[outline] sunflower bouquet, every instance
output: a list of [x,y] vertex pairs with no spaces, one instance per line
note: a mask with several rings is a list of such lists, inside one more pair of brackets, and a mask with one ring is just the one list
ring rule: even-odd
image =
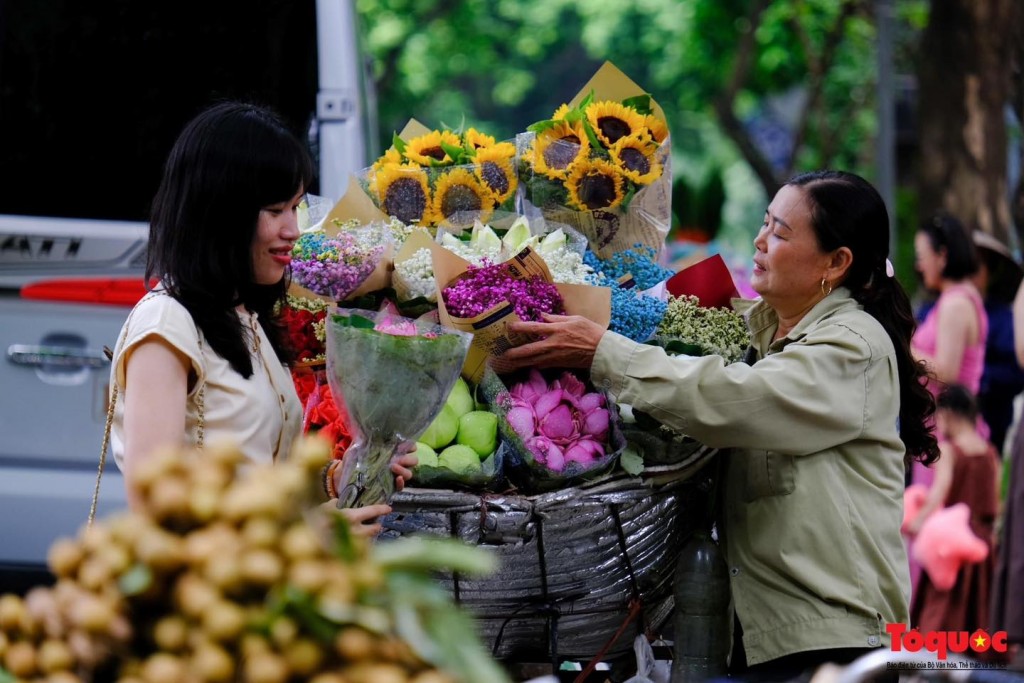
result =
[[639,243],[661,251],[671,222],[670,192],[671,176],[669,133],[661,110],[651,98],[608,62],[572,103],[560,105],[549,119],[535,123],[517,137],[522,192],[528,209],[539,210],[546,219],[566,223],[588,236],[592,249],[603,258]]
[[406,139],[396,134],[393,139],[393,146],[364,173],[363,187],[381,211],[406,223],[432,227],[440,225],[471,225],[475,218],[487,222],[496,209],[511,209],[518,183],[514,162],[516,151],[514,143],[495,140],[492,136],[470,128],[463,133],[447,130],[435,130]]

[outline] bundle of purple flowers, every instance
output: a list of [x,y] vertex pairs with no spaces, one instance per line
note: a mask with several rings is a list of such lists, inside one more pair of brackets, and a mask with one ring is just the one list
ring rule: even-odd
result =
[[386,245],[365,246],[353,235],[342,231],[332,238],[320,230],[302,234],[292,250],[291,274],[293,282],[319,295],[330,297],[337,301],[342,301],[354,292],[375,270]]
[[504,302],[510,303],[521,320],[542,321],[542,313],[560,314],[564,311],[563,300],[556,286],[540,277],[522,279],[512,276],[505,264],[486,264],[480,267],[469,266],[464,275],[443,290],[442,294],[445,306],[451,315],[461,318],[473,318]]

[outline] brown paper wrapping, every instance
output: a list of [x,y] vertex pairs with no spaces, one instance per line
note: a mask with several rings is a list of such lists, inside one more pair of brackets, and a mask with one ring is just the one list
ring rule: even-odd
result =
[[[481,380],[489,359],[498,357],[508,349],[531,341],[530,337],[510,332],[507,327],[510,322],[520,320],[509,303],[503,303],[473,318],[458,318],[450,315],[445,307],[442,291],[464,275],[471,263],[434,243],[432,249],[439,318],[443,325],[472,333],[474,337],[461,373],[469,381],[475,384]],[[584,285],[555,284],[563,299],[566,314],[583,316],[605,327],[610,323],[611,290],[607,288]],[[541,257],[528,248],[505,263],[513,277],[523,279],[539,276],[549,282],[553,281],[550,272]]]

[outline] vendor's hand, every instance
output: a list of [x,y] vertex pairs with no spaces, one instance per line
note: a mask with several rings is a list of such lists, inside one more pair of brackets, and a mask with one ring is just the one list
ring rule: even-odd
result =
[[397,492],[403,490],[405,483],[411,480],[413,476],[412,470],[418,463],[418,458],[412,454],[416,449],[416,444],[412,441],[403,441],[396,449],[390,467],[391,472],[395,475],[395,487]]
[[544,322],[517,321],[509,323],[509,332],[536,336],[538,340],[510,349],[491,362],[497,372],[505,372],[525,367],[590,368],[598,345],[605,331],[604,327],[582,316],[566,316],[543,314]]

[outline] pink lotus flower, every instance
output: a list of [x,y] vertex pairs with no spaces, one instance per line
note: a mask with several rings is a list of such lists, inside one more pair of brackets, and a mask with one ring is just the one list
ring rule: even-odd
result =
[[506,417],[511,427],[523,440],[526,447],[537,461],[553,471],[561,472],[568,463],[576,463],[585,466],[590,465],[605,455],[610,419],[604,395],[596,392],[587,393],[584,383],[572,373],[566,372],[549,385],[538,370],[532,369],[526,380],[513,386],[509,392],[509,408]]

